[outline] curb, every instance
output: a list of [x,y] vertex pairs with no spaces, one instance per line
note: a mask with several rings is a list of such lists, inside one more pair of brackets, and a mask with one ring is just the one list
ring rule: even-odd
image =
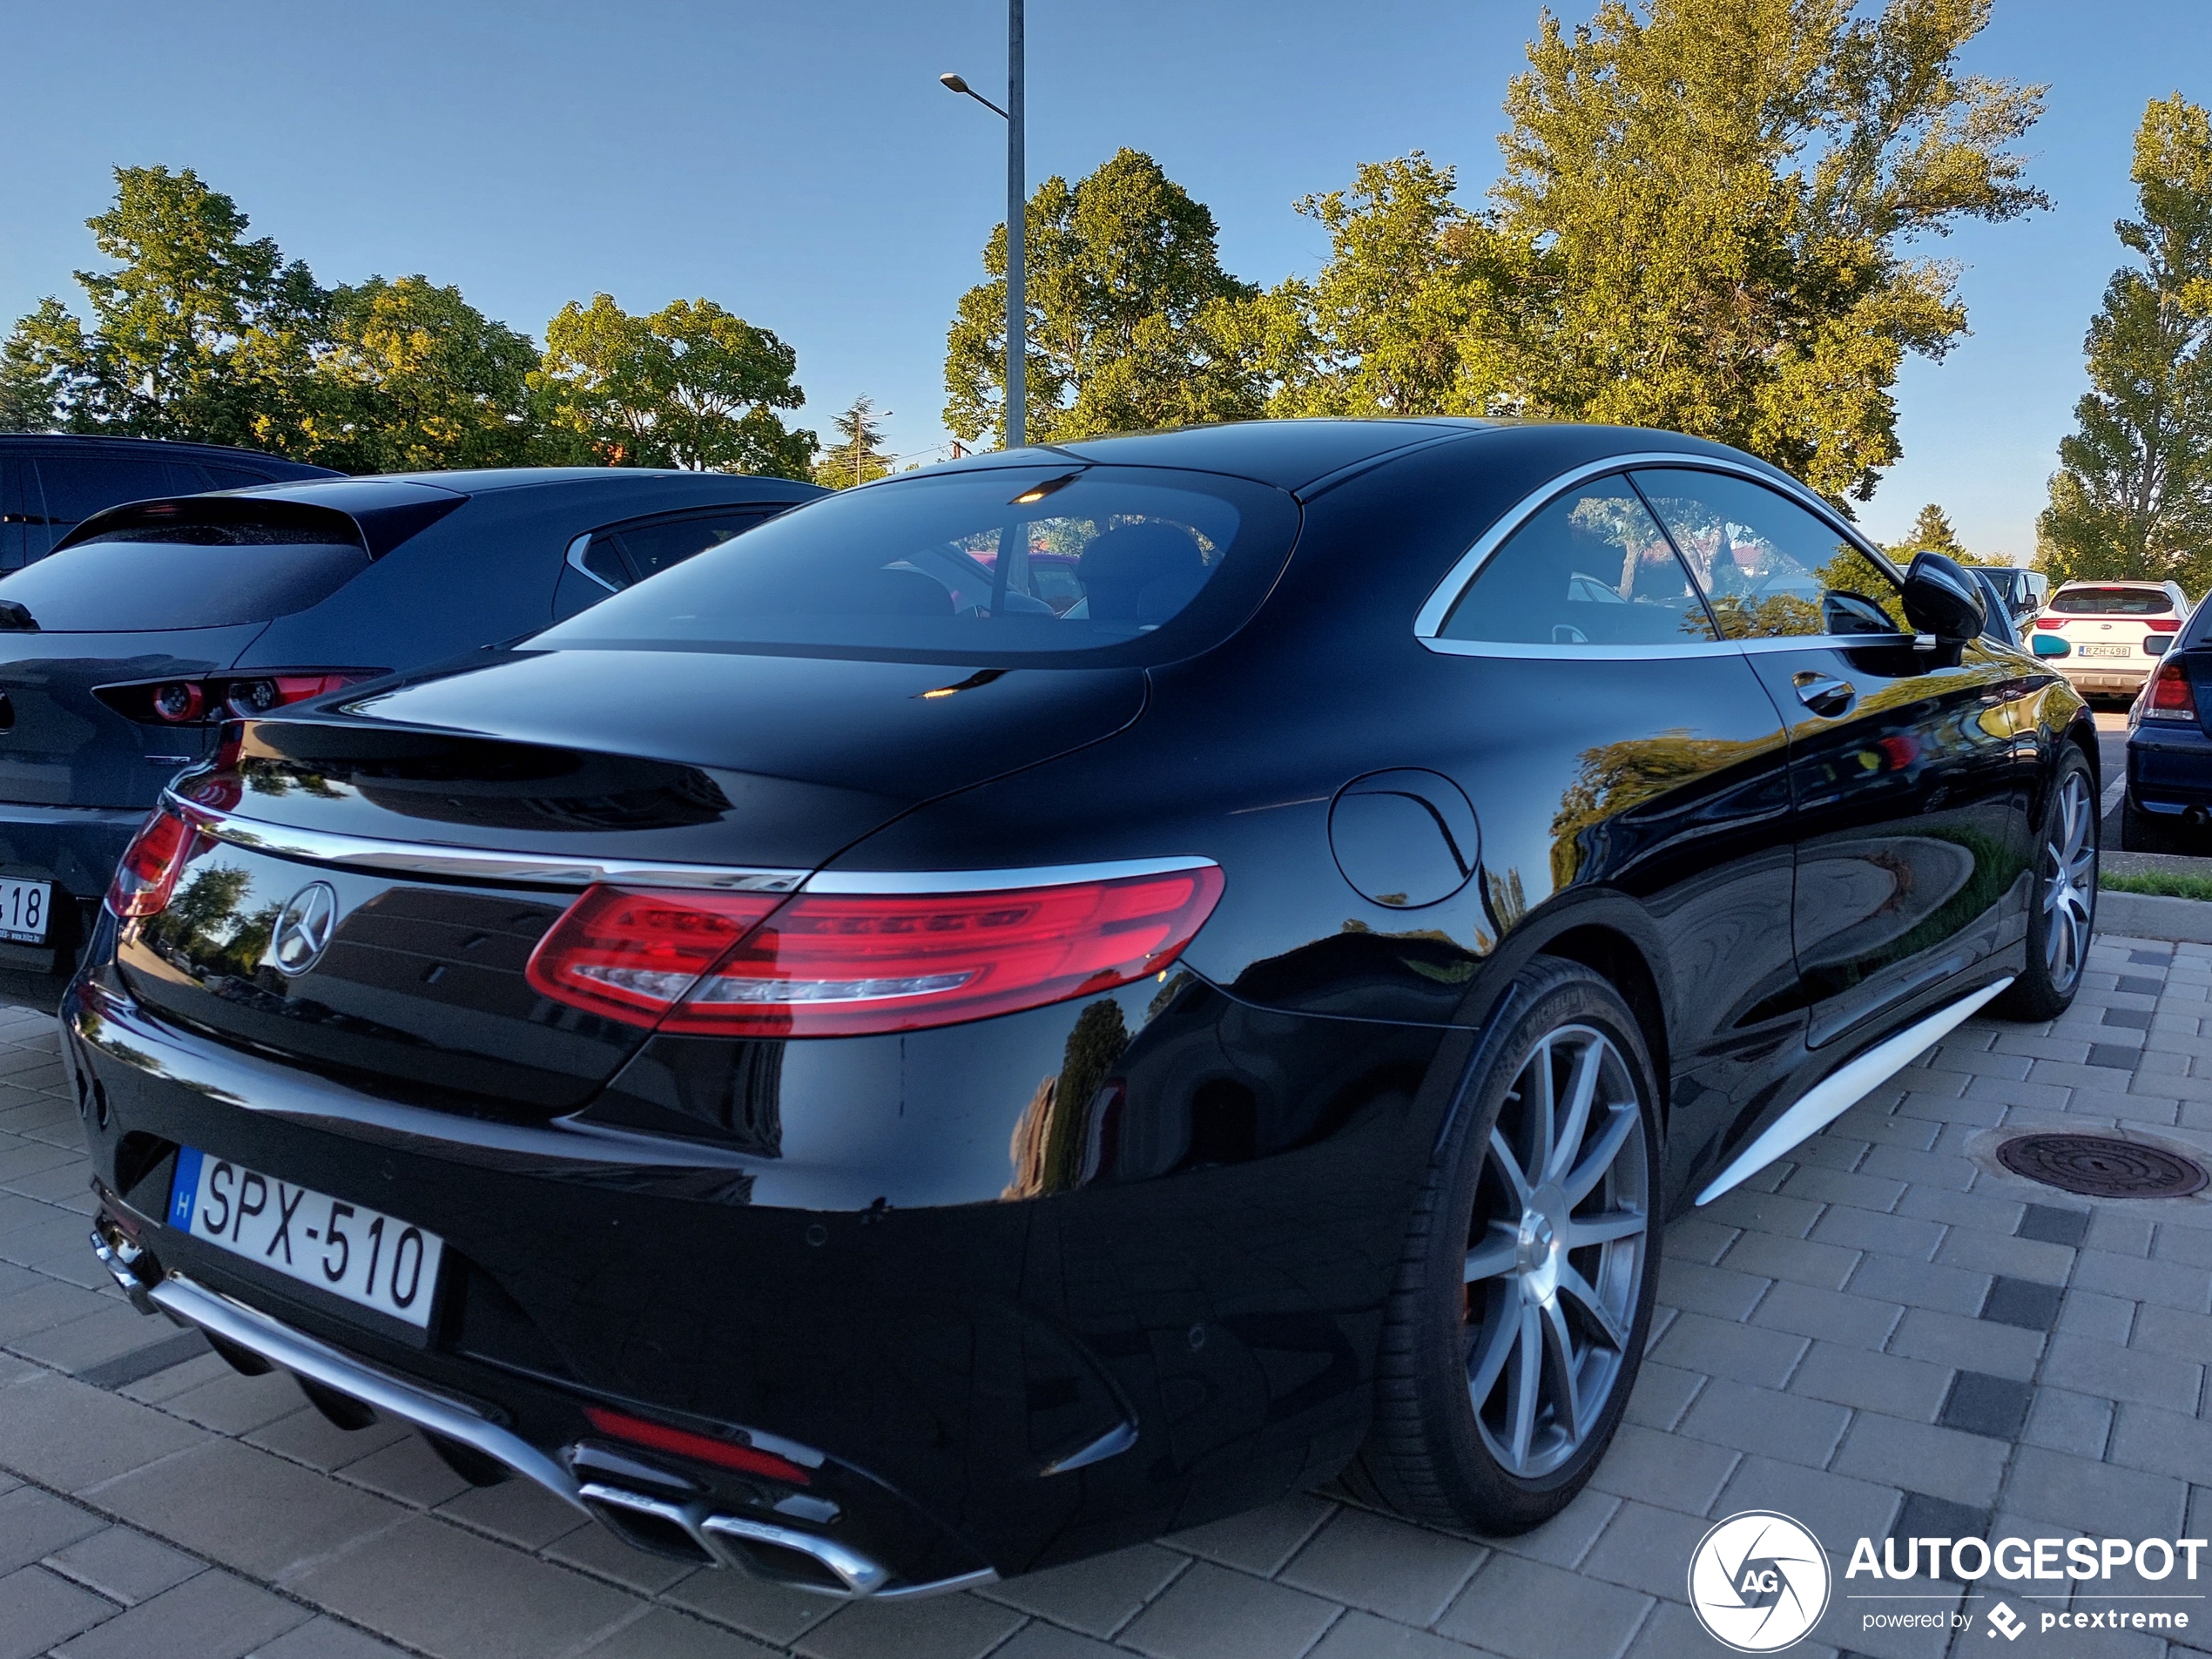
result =
[[2142,894],[2102,889],[2097,895],[2096,928],[2099,933],[2107,932],[2140,938],[2212,944],[2212,903],[2166,896]]

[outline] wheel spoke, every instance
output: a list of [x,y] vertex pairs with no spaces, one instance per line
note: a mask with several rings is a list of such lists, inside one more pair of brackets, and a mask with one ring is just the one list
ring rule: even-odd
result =
[[1640,1211],[1615,1211],[1588,1217],[1570,1217],[1568,1229],[1568,1248],[1574,1249],[1594,1244],[1606,1244],[1643,1234],[1648,1230],[1649,1217]]
[[1594,1189],[1617,1157],[1638,1123],[1638,1114],[1634,1104],[1611,1106],[1608,1123],[1585,1157],[1561,1183],[1568,1204],[1579,1203]]
[[1558,1105],[1552,1062],[1553,1037],[1548,1035],[1538,1046],[1528,1064],[1537,1081],[1533,1095],[1524,1088],[1523,1097],[1527,1158],[1524,1167],[1533,1184],[1543,1179],[1552,1156]]
[[1561,1305],[1555,1298],[1541,1307],[1545,1370],[1554,1409],[1555,1422],[1570,1443],[1579,1442],[1582,1435],[1581,1413],[1576,1375],[1573,1339]]
[[1465,1257],[1463,1282],[1470,1284],[1511,1271],[1517,1259],[1517,1239],[1515,1230],[1507,1224],[1493,1221],[1484,1239],[1468,1249]]
[[1517,1298],[1510,1294],[1497,1299],[1500,1304],[1479,1333],[1479,1348],[1469,1363],[1469,1392],[1474,1408],[1479,1415],[1517,1342],[1521,1327],[1521,1308]]
[[1534,1305],[1522,1305],[1516,1323],[1516,1351],[1507,1380],[1511,1460],[1516,1467],[1525,1467],[1528,1461],[1541,1385],[1543,1357],[1542,1315]]
[[1587,1042],[1575,1056],[1569,1079],[1566,1117],[1559,1128],[1556,1142],[1543,1171],[1543,1179],[1554,1181],[1562,1179],[1580,1147],[1588,1123],[1591,1105],[1595,1095],[1607,1049],[1602,1039]]
[[1508,1184],[1517,1205],[1525,1206],[1531,1194],[1532,1188],[1514,1151],[1501,1132],[1494,1128],[1491,1136],[1491,1156]]
[[1619,1352],[1627,1346],[1627,1330],[1619,1318],[1604,1306],[1594,1287],[1573,1267],[1562,1264],[1558,1281],[1558,1292],[1561,1298],[1571,1298],[1602,1335],[1608,1345]]

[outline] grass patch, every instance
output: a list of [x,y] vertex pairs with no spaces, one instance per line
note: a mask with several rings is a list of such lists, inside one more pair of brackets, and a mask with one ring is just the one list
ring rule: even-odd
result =
[[2100,887],[2104,890],[2212,901],[2212,877],[2166,872],[2119,873],[2103,869],[2100,873]]

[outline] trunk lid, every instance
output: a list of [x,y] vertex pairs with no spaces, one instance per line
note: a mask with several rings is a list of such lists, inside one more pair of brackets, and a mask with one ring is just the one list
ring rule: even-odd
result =
[[[523,978],[529,951],[592,877],[592,867],[625,866],[631,885],[665,886],[698,865],[749,871],[784,891],[846,846],[924,800],[1042,761],[1120,729],[1142,711],[1145,684],[1141,670],[1023,670],[979,675],[966,668],[689,651],[517,653],[477,671],[437,676],[346,704],[342,711],[246,722],[236,750],[180,784],[183,797],[215,814],[161,914],[123,925],[118,956],[132,993],[149,1007],[208,1033],[443,1109],[532,1121],[582,1106],[648,1033],[538,997]],[[316,883],[327,884],[332,919],[327,948],[296,971],[278,963],[280,925]]]

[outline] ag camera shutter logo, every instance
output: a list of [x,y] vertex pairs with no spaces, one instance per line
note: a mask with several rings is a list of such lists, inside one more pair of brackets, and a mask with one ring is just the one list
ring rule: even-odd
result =
[[1708,1531],[1694,1551],[1689,1572],[1689,1600],[1701,1623],[1716,1640],[1739,1652],[1765,1654],[1788,1648],[1809,1635],[1827,1607],[1831,1578],[1827,1558],[1816,1537],[1793,1519],[1773,1512],[1746,1511],[1727,1518]]

